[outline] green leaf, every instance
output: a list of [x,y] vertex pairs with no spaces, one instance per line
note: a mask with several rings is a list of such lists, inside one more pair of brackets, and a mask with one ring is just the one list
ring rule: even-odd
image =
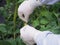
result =
[[7,25],[3,24],[0,24],[0,27],[5,27]]
[[0,32],[4,33],[8,32],[7,31],[5,26],[7,25],[3,24],[0,24]]
[[37,19],[38,20],[34,20],[32,24],[34,27],[38,26],[39,24],[39,20]]
[[16,3],[20,3],[24,1],[25,0],[20,0]]
[[46,25],[41,25],[41,26],[40,30],[43,31],[46,29],[45,26]]
[[50,22],[46,19],[42,19],[41,18],[40,23],[45,25]]
[[41,15],[45,17],[49,20],[52,20],[53,19],[52,14],[52,12],[50,12],[47,10],[43,10],[42,12],[41,10]]
[[17,45],[25,45],[20,37],[17,37],[16,39]]

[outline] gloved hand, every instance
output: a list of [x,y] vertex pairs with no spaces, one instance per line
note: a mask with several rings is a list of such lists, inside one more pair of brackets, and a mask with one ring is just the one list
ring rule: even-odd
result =
[[18,13],[19,18],[23,20],[23,21],[27,23],[29,19],[29,17],[32,13],[35,8],[39,6],[47,5],[51,5],[59,1],[60,1],[60,0],[26,0],[23,2],[22,3],[20,6],[19,4]]
[[27,25],[23,27],[20,29],[20,36],[23,41],[26,45],[34,45],[34,43],[35,45],[34,36],[39,33],[41,32],[39,31],[32,27],[32,26]]
[[28,25],[24,26],[24,27],[20,29],[20,33],[21,35],[20,36],[23,41],[26,45],[34,45],[36,43],[38,45],[60,45],[60,35],[54,34],[52,32],[48,31],[40,31],[31,26]]
[[20,19],[21,19],[25,22],[27,23],[28,21],[29,16],[32,12],[34,10],[31,9],[29,1],[25,1],[20,5],[19,6],[18,11],[18,15]]
[[[33,0],[28,0],[24,1],[20,6],[19,4],[18,13],[19,18],[23,20],[23,21],[27,23],[29,19],[30,13],[31,15],[33,11],[37,6],[41,5],[41,2],[40,4],[38,0],[36,3],[36,0],[35,1]],[[38,4],[39,4],[40,5],[38,5]]]

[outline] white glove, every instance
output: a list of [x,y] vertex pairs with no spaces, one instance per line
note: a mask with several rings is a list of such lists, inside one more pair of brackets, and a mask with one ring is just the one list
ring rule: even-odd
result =
[[23,21],[27,23],[29,18],[29,16],[33,11],[35,7],[36,9],[36,4],[34,2],[30,1],[25,1],[19,6],[18,10],[18,14],[19,18],[23,20]]
[[34,10],[32,10],[28,1],[24,1],[21,5],[19,5],[18,11],[18,15],[20,19],[21,19],[25,22],[27,23],[28,21],[29,16],[32,12]]
[[35,44],[34,37],[34,36],[39,33],[41,32],[32,27],[28,25],[24,26],[24,27],[20,29],[20,36],[23,41],[26,45],[31,45]]

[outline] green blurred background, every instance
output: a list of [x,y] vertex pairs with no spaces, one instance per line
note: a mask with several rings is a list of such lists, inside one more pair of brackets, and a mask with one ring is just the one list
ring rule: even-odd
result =
[[[25,0],[0,0],[0,45],[25,45],[20,38],[20,27],[21,29],[24,25],[24,22],[20,19],[19,18],[17,13],[18,11],[17,12],[18,6]],[[48,6],[46,5],[39,7],[37,7],[31,15],[28,23],[30,25],[41,31],[46,31],[47,30],[51,31],[56,34],[60,34],[60,2],[57,3],[53,5]]]

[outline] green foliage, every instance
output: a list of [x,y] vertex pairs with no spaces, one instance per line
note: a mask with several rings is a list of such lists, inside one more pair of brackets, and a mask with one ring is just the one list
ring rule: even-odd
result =
[[[35,28],[39,30],[44,31],[44,30],[49,30],[52,31],[53,33],[59,34],[60,33],[59,29],[60,30],[59,26],[60,27],[60,13],[59,13],[60,11],[59,10],[60,8],[59,8],[60,3],[57,3],[51,6],[43,6],[43,7],[39,7],[37,9],[36,8],[32,15],[30,16],[30,23],[29,24],[33,25]],[[56,8],[57,7],[57,8]],[[56,9],[56,10],[55,10]]]
[[[20,29],[23,25],[23,21],[20,20],[17,13],[18,5],[22,3],[24,0],[6,0],[6,4],[2,7],[0,7],[0,15],[3,16],[4,20],[5,19],[4,23],[0,23],[0,45],[25,45],[20,38]],[[51,6],[45,6],[39,7],[34,10],[33,14],[31,14],[30,19],[28,23],[30,25],[31,25],[37,29],[42,31],[49,30],[53,32],[53,33],[60,34],[60,3],[57,3]]]

